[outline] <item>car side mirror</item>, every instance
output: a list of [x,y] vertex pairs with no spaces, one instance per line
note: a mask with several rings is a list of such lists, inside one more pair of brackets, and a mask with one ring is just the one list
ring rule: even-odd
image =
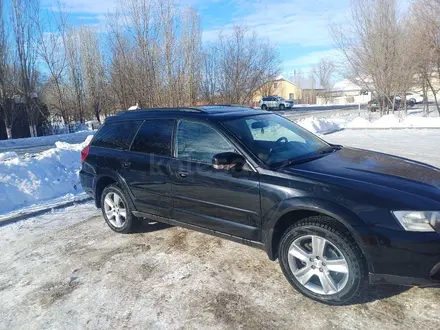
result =
[[237,170],[241,170],[245,164],[246,162],[244,157],[236,153],[232,152],[223,152],[225,153],[220,153],[213,156],[212,159],[212,164],[213,168],[218,169],[222,169],[229,170],[233,169]]

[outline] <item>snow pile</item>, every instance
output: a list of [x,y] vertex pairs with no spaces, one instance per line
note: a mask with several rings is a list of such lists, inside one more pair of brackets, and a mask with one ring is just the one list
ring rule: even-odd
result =
[[399,118],[392,114],[388,115],[385,115],[380,118],[374,122],[370,122],[362,117],[358,117],[353,120],[344,127],[350,129],[376,129],[399,128],[440,128],[440,117],[436,117],[432,118],[416,116],[409,116],[404,120],[400,122]]
[[[34,157],[24,158],[19,157],[14,153],[3,153],[0,159],[5,159],[0,161],[0,215],[16,209],[25,207],[70,194],[74,196],[83,192],[82,188],[79,182],[78,174],[80,169],[80,152],[90,141],[93,135],[89,135],[83,143],[77,144],[70,144],[63,142],[56,142],[56,148],[50,149],[39,154]],[[9,154],[7,158],[4,155]]]
[[17,153],[15,152],[3,152],[5,153],[0,153],[0,161],[1,161],[8,159],[18,157]]
[[400,123],[399,119],[394,115],[392,114],[388,114],[390,115],[385,115],[381,117],[376,121],[372,125],[376,128],[391,128],[402,127],[402,123]]
[[301,126],[311,132],[317,134],[324,134],[337,131],[341,129],[340,125],[334,121],[326,119],[320,118],[311,117],[307,117],[307,118],[297,121],[297,124]]
[[81,132],[65,134],[45,136],[29,138],[25,138],[5,140],[0,140],[0,149],[7,150],[21,148],[29,146],[43,146],[53,144],[57,141],[63,140],[65,142],[77,143],[84,140],[87,136],[94,133],[93,131],[81,131]]

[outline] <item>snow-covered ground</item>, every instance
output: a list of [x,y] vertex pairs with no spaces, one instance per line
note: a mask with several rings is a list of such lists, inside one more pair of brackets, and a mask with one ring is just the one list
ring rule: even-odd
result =
[[405,118],[399,118],[398,116],[391,114],[385,115],[378,119],[373,121],[370,121],[362,117],[358,117],[346,124],[344,128],[353,129],[377,129],[386,128],[384,129],[393,128],[440,128],[440,117],[423,117],[419,116],[411,115]]
[[420,109],[408,110],[408,116],[405,117],[400,113],[385,115],[380,118],[378,113],[372,113],[365,111],[358,112],[356,111],[336,111],[331,115],[324,116],[320,113],[306,118],[299,118],[287,113],[284,115],[315,134],[328,134],[343,129],[388,129],[425,128],[440,129],[440,117],[433,110],[428,117],[423,117]]
[[332,143],[372,150],[391,154],[427,163],[440,168],[440,159],[438,150],[440,145],[440,130],[434,129],[419,130],[417,129],[404,129],[400,130],[346,130],[324,136],[324,140]]
[[55,142],[55,148],[50,149],[38,154],[33,157],[25,157],[19,156],[14,152],[0,153],[0,215],[19,209],[31,206],[36,207],[40,204],[51,200],[58,199],[71,200],[77,195],[84,193],[78,178],[80,167],[80,152],[89,142],[92,136],[91,135],[86,138],[84,142],[77,144],[71,144],[64,142]]

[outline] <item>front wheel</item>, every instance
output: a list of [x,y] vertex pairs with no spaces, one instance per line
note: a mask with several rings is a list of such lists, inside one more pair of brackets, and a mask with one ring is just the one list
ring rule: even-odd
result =
[[261,107],[262,110],[267,110],[267,107],[264,103]]
[[332,305],[342,305],[354,302],[365,292],[368,282],[363,258],[360,249],[347,232],[335,226],[332,218],[321,216],[311,217],[291,226],[284,234],[279,245],[279,262],[284,275],[295,288],[304,295],[317,301]]
[[279,110],[281,111],[285,110],[285,105],[281,104],[279,106]]

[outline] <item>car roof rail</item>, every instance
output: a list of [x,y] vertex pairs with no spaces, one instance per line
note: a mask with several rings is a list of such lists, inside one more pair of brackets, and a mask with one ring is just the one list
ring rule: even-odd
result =
[[150,112],[162,111],[167,112],[165,111],[176,112],[206,112],[202,109],[195,107],[159,107],[157,108],[141,108],[133,110],[126,110],[118,112],[117,115],[121,115],[129,113]]

